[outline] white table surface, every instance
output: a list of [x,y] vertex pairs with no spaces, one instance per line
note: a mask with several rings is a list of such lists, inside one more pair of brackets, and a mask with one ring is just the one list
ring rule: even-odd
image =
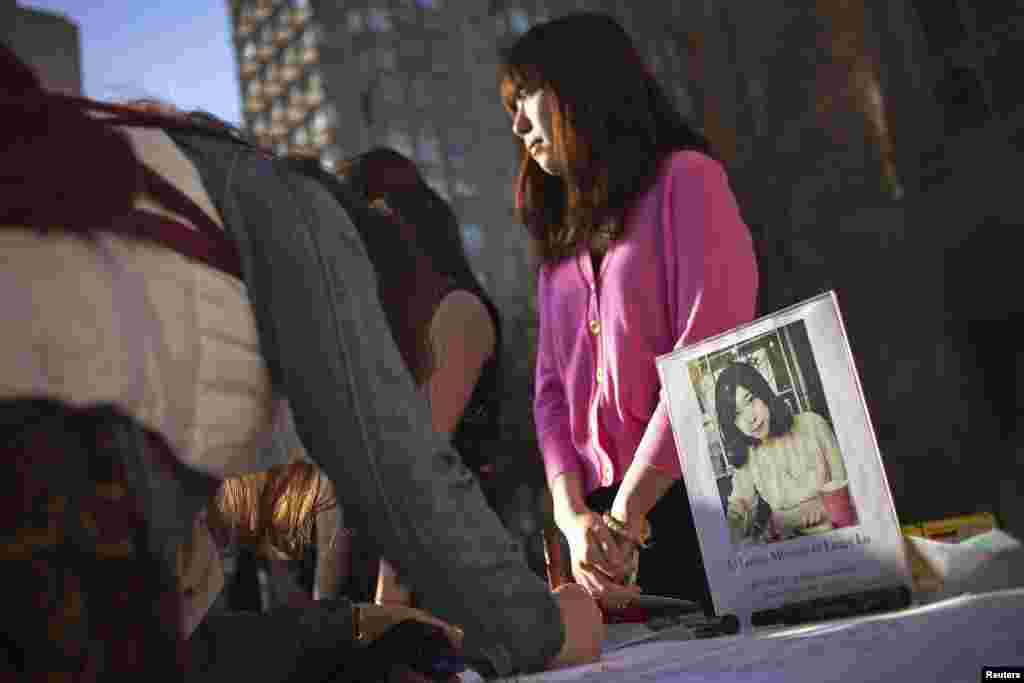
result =
[[[830,681],[978,682],[982,666],[1024,666],[1024,587],[962,596],[888,613],[837,620],[807,626],[761,629],[748,633],[702,640],[679,640],[672,630],[660,632],[657,640],[628,643],[646,631],[640,624],[610,625],[602,659],[595,664],[500,680],[517,681],[649,682],[653,683],[727,681],[761,681],[795,683],[822,683]],[[463,683],[482,680],[472,671],[462,675]]]

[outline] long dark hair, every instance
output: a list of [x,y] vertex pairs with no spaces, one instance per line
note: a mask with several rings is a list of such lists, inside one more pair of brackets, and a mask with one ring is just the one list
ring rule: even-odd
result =
[[709,143],[680,116],[623,28],[608,14],[574,13],[533,27],[512,45],[500,51],[499,80],[503,105],[514,114],[517,94],[543,88],[553,97],[552,130],[554,150],[567,167],[563,178],[546,174],[520,144],[516,190],[518,216],[538,243],[541,262],[555,261],[573,255],[599,232],[607,232],[613,240],[623,236],[623,215],[631,201],[654,183],[661,161],[672,150],[690,149],[711,155]]
[[447,202],[424,181],[413,162],[393,149],[387,148],[374,148],[343,163],[338,173],[363,192],[371,202],[381,200],[387,208],[394,212],[404,221],[415,227],[415,243],[430,259],[435,268],[458,284],[460,288],[468,289],[481,298],[490,310],[493,306],[470,265],[465,250],[457,217]]
[[768,407],[770,414],[769,434],[774,437],[787,433],[793,426],[793,415],[787,403],[774,393],[767,381],[758,370],[748,363],[734,362],[721,371],[716,383],[715,396],[716,415],[725,441],[725,448],[731,455],[731,463],[736,467],[741,467],[746,464],[751,446],[757,445],[759,441],[742,433],[736,425],[736,391],[739,386],[746,388],[753,396],[763,401]]
[[314,160],[291,160],[301,171],[318,179],[348,211],[363,241],[378,277],[378,293],[391,330],[405,362],[416,381],[422,384],[435,368],[428,338],[429,325],[437,306],[447,293],[456,289],[466,290],[477,296],[488,310],[496,335],[495,359],[501,354],[501,328],[498,310],[477,279],[466,257],[458,221],[450,206],[424,181],[413,162],[392,149],[375,148],[342,162],[335,173],[328,172]]

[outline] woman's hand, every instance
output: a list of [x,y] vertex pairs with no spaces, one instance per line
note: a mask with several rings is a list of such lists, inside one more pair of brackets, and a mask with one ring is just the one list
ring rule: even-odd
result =
[[349,664],[353,674],[352,680],[365,681],[386,681],[390,683],[425,683],[439,681],[458,683],[458,674],[464,667],[460,655],[463,639],[463,631],[416,608],[397,605],[362,604],[355,605],[354,615],[359,645]]
[[377,640],[392,627],[404,621],[416,621],[438,627],[443,631],[455,649],[461,649],[464,637],[464,633],[462,629],[436,618],[422,610],[402,605],[381,605],[369,603],[359,603],[354,606],[357,614],[353,617],[359,620],[356,626],[362,644],[371,644]]
[[815,496],[799,504],[799,513],[801,528],[806,528],[814,526],[826,521],[827,515],[823,502],[820,496]]
[[569,583],[555,589],[554,594],[560,609],[565,632],[565,639],[561,652],[547,665],[550,669],[588,664],[597,661],[601,654],[601,645],[605,637],[606,629],[601,613],[594,599],[581,585]]
[[600,515],[588,510],[570,517],[562,530],[566,537],[570,548],[570,564],[574,580],[607,607],[619,607],[639,591],[639,587],[625,585],[632,551],[631,544],[618,537],[609,530]]

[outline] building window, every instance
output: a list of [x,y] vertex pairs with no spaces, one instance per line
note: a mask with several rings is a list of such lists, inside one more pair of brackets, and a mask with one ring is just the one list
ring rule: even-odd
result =
[[297,65],[300,61],[300,55],[298,47],[294,44],[287,47],[284,53],[284,63],[288,65]]
[[647,57],[647,63],[653,73],[657,76],[661,76],[663,73],[663,63],[656,49],[651,49]]
[[460,225],[463,244],[468,254],[472,258],[479,257],[482,252],[484,244],[484,240],[482,227],[478,224],[474,223],[464,223]]
[[416,153],[417,159],[421,162],[429,164],[437,164],[441,162],[440,147],[440,143],[437,135],[430,126],[426,126],[421,129],[418,140]]
[[374,48],[374,60],[376,68],[382,70],[394,70],[396,66],[396,56],[394,48],[382,47]]
[[280,142],[275,145],[274,150],[278,156],[283,156],[287,155],[289,151],[289,145],[285,142]]
[[283,120],[286,110],[284,103],[279,99],[275,99],[271,107],[271,116],[274,121],[278,121]]
[[324,96],[321,76],[319,72],[315,71],[308,75],[305,85],[305,96],[308,102],[315,105],[322,101]]
[[243,59],[248,61],[253,59],[256,57],[257,51],[255,43],[251,40],[247,40],[244,45],[242,52]]
[[518,34],[524,33],[529,29],[530,25],[529,17],[523,9],[519,8],[513,8],[508,11],[509,19],[509,25],[512,31]]
[[266,119],[261,116],[254,117],[251,129],[254,135],[261,137],[267,133],[268,127]]
[[406,129],[398,125],[392,125],[389,129],[384,137],[384,144],[399,153],[409,158],[413,157],[414,153],[411,136]]
[[675,42],[671,40],[665,40],[663,43],[665,57],[668,63],[668,71],[674,74],[681,74],[681,66],[678,51],[677,51]]
[[298,147],[306,147],[309,143],[309,135],[307,130],[304,126],[300,126],[294,130],[290,136],[292,145]]
[[282,35],[287,36],[291,31],[292,27],[290,19],[291,15],[287,8],[282,8],[277,14],[275,18],[278,30]]
[[[450,140],[447,146],[447,155],[450,166],[457,171],[465,170],[467,154],[467,146],[458,142],[454,142]],[[450,135],[455,133],[451,130]]]
[[404,99],[404,86],[401,80],[393,74],[381,74],[378,86],[381,99],[388,103],[397,104],[401,104]]
[[412,82],[413,97],[415,105],[422,108],[429,106],[432,102],[432,98],[430,84],[427,79],[419,77],[415,77]]
[[322,134],[332,127],[335,121],[336,116],[333,108],[328,105],[320,108],[313,116],[312,121],[312,126],[314,134]]
[[473,183],[460,178],[456,178],[453,183],[454,194],[458,197],[463,198],[472,198],[479,195],[478,187]]
[[320,158],[321,164],[329,171],[335,171],[339,163],[343,158],[340,148],[336,145],[328,145],[321,151]]
[[424,173],[424,179],[427,185],[440,195],[446,202],[451,202],[451,197],[444,176],[439,172],[435,170],[426,170]]
[[349,31],[354,33],[362,31],[364,27],[362,12],[358,9],[350,9],[347,13],[347,27]]
[[253,8],[252,13],[253,18],[257,20],[265,19],[269,15],[272,10],[272,6],[271,3],[267,3],[257,2]]
[[367,27],[374,32],[384,32],[391,31],[393,27],[391,16],[388,10],[378,7],[372,7],[367,10],[366,21]]
[[303,47],[310,48],[317,48],[319,41],[319,37],[317,27],[311,26],[304,30],[301,40]]

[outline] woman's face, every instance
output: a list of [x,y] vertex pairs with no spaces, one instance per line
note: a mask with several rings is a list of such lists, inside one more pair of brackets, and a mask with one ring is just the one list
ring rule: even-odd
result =
[[553,106],[553,98],[548,90],[539,87],[531,92],[519,91],[515,99],[515,109],[512,114],[514,133],[522,140],[527,152],[546,173],[557,176],[562,175],[564,170],[553,143],[551,110]]
[[736,411],[735,425],[746,436],[762,441],[768,436],[770,428],[770,411],[766,403],[756,396],[746,387],[738,384],[735,397]]

